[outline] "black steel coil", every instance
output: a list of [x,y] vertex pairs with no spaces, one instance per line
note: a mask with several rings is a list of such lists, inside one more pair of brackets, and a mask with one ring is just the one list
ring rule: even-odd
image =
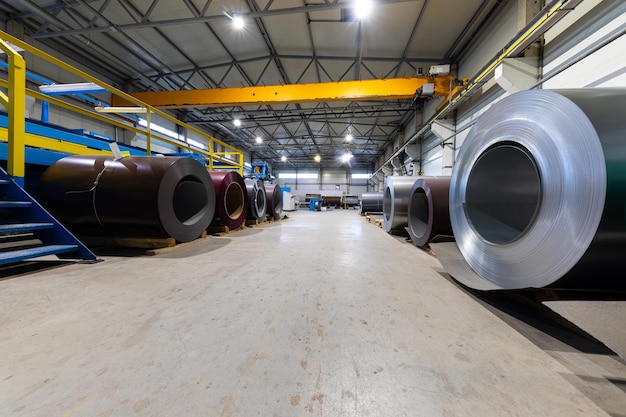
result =
[[275,220],[280,220],[282,213],[282,191],[280,187],[276,184],[265,184],[267,200],[267,215]]
[[261,223],[266,217],[267,204],[266,201],[266,192],[263,180],[245,179],[249,204],[246,218],[250,220],[255,220]]
[[208,172],[203,165],[194,159],[183,157],[126,157],[116,160],[111,156],[76,155],[63,158],[47,168],[40,178],[38,197],[42,205],[67,227],[78,235],[93,236],[113,236],[172,237],[181,242],[189,241],[199,237],[210,223],[215,211],[215,191]]
[[427,245],[435,236],[440,235],[450,236],[453,234],[450,221],[449,208],[449,195],[450,177],[418,177],[414,184],[410,193],[408,208],[408,225],[407,229],[412,241],[416,246],[423,247]]
[[383,213],[383,202],[384,192],[373,192],[371,193],[363,193],[361,197],[361,213]]

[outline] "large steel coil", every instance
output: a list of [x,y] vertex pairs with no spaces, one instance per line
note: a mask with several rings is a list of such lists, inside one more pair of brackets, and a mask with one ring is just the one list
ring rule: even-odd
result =
[[248,209],[246,218],[250,220],[255,220],[258,222],[264,221],[266,216],[266,192],[263,180],[245,179],[248,198]]
[[450,177],[418,177],[411,190],[409,199],[407,221],[408,225],[407,229],[412,242],[417,246],[421,247],[426,246],[436,235],[444,235],[451,236],[452,234],[449,211],[449,195]]
[[213,226],[220,225],[226,226],[231,230],[239,229],[245,221],[248,209],[248,196],[246,184],[244,179],[237,171],[212,171],[209,173],[215,189],[216,199],[216,208],[212,224]]
[[385,186],[383,198],[383,230],[389,232],[399,230],[403,230],[408,224],[408,206],[410,194],[413,186],[418,177],[412,176],[388,176],[385,180]]
[[265,184],[267,200],[267,215],[271,218],[275,220],[280,220],[282,213],[282,191],[280,187],[276,184]]
[[626,119],[622,114],[626,104],[626,89],[589,89],[524,91],[507,97],[495,104],[479,118],[463,144],[453,169],[450,187],[450,212],[453,231],[460,253],[474,272],[497,287],[511,289],[534,287],[562,286],[578,288],[624,286],[613,272],[623,270],[626,262]]
[[383,213],[383,202],[384,192],[373,192],[371,193],[363,193],[361,197],[361,213]]
[[341,201],[342,197],[340,196],[324,196],[322,199],[322,205],[326,207],[341,207]]
[[77,156],[64,157],[47,168],[41,177],[38,197],[44,207],[76,234],[91,236],[160,236],[172,237],[181,243],[198,238],[210,223],[215,211],[215,191],[208,172],[199,162],[191,158],[165,157],[127,157],[117,160],[107,156]]

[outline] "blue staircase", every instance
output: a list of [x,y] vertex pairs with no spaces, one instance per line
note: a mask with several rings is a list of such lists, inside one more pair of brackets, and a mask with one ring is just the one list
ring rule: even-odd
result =
[[62,225],[0,167],[0,266],[49,255],[54,255],[62,259],[74,259],[89,262],[98,262],[97,257],[81,242]]

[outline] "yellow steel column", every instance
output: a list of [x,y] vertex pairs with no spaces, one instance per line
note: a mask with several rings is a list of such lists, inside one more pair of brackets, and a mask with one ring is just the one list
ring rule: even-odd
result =
[[8,115],[8,147],[7,166],[8,174],[12,176],[21,185],[23,185],[25,170],[25,149],[24,145],[25,127],[25,112],[26,76],[25,61],[21,55],[17,52],[7,43],[0,39],[0,48],[8,55],[8,75],[9,79],[8,92],[8,96],[3,95],[1,100],[7,109]]

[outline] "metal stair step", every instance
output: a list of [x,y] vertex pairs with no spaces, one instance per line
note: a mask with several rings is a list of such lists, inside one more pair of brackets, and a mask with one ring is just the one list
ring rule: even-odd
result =
[[30,223],[8,224],[0,225],[0,234],[4,233],[21,232],[34,231],[36,230],[49,229],[54,227],[54,223],[48,222],[42,223]]
[[32,202],[28,201],[0,201],[0,208],[4,208],[23,207],[28,207],[32,206]]
[[48,255],[52,255],[74,251],[78,249],[78,245],[46,245],[48,246],[43,246],[0,253],[0,265],[18,262],[23,260],[35,258]]

